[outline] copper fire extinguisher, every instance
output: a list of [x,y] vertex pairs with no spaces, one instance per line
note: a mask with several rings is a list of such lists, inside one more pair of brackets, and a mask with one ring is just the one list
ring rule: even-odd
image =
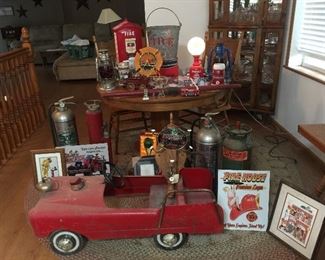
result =
[[89,142],[89,143],[93,144],[94,143],[101,143],[103,138],[103,122],[101,106],[100,105],[101,101],[99,100],[89,100],[83,103],[87,107],[86,114],[86,122],[88,130]]

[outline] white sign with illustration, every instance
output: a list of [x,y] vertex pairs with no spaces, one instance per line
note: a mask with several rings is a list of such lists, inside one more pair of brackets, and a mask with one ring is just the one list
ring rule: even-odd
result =
[[270,171],[231,170],[218,170],[218,203],[224,210],[224,229],[239,230],[266,231],[268,223],[269,194],[270,182]]
[[107,143],[98,143],[96,144],[77,145],[69,146],[64,146],[67,171],[69,176],[80,175],[84,175],[88,176],[102,174],[105,172],[103,171],[109,172],[109,166],[105,165],[105,162],[109,161],[108,147]]

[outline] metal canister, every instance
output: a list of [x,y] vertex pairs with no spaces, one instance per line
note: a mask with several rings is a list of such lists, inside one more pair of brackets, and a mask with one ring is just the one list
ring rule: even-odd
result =
[[195,141],[194,147],[195,145],[195,167],[204,167],[209,169],[215,178],[217,176],[219,157],[219,149],[221,142],[221,134],[209,115],[207,115],[201,119],[203,119],[202,127],[197,131]]
[[236,124],[228,125],[225,127],[225,131],[226,135],[223,142],[222,151],[222,169],[246,170],[250,169],[251,165],[252,144],[252,140],[251,136],[252,128],[246,124],[241,123],[237,122]]

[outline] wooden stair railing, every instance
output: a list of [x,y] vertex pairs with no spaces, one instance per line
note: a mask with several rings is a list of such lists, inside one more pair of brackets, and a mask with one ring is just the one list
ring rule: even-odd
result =
[[16,150],[40,125],[44,121],[45,117],[44,107],[40,100],[39,89],[33,59],[32,47],[29,40],[29,33],[26,28],[22,28],[22,48],[17,49],[0,54],[0,166],[4,165],[7,160],[11,158]]

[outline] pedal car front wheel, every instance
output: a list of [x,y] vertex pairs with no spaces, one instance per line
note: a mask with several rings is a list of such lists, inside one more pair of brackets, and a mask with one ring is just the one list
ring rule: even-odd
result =
[[156,244],[157,245],[161,248],[167,250],[172,250],[176,249],[180,247],[187,242],[188,238],[188,235],[184,233],[171,233],[169,234],[159,234],[154,237],[154,240]]
[[50,245],[54,252],[55,252],[62,255],[68,255],[73,254],[79,251],[84,247],[86,242],[85,238],[78,234],[73,232],[67,231],[59,231],[52,233],[50,237]]

